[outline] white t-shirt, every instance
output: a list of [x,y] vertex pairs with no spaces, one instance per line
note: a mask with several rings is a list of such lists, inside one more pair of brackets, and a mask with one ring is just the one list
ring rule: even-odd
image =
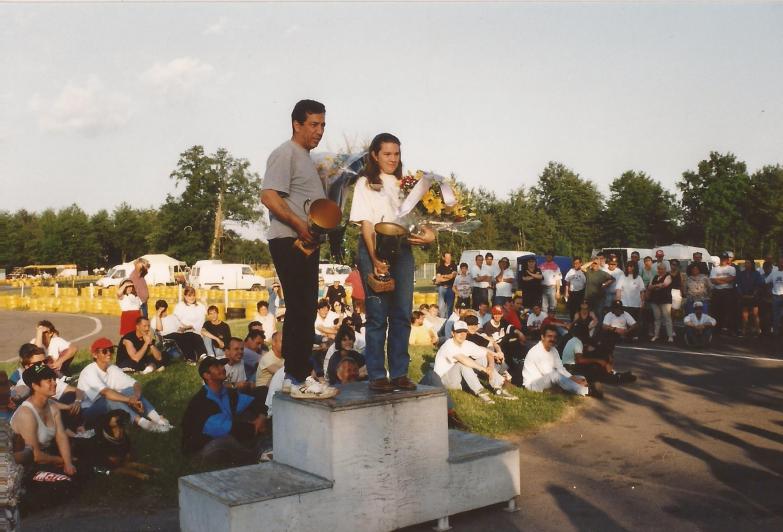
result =
[[121,311],[129,311],[140,310],[142,302],[138,296],[134,294],[126,294],[119,299],[119,306]]
[[491,267],[487,267],[485,263],[479,268],[477,264],[474,263],[470,268],[469,272],[472,279],[474,280],[473,285],[478,288],[489,288],[490,284],[488,281],[475,281],[475,278],[481,276],[487,276],[491,275]]
[[[724,266],[714,266],[710,272],[710,279],[726,278],[731,277],[736,277],[736,267],[729,265]],[[718,290],[733,289],[733,283],[719,284],[713,283],[712,286],[713,290]]]
[[398,219],[398,211],[401,204],[399,182],[395,176],[381,173],[380,177],[382,184],[382,189],[378,191],[371,189],[365,176],[359,177],[356,182],[349,219],[351,222],[358,223],[362,221],[370,221],[373,225],[382,221],[396,223]]
[[610,327],[624,329],[628,329],[636,323],[635,319],[627,312],[624,311],[620,316],[615,315],[612,311],[608,311],[603,320],[603,324]]
[[626,275],[617,282],[617,288],[620,292],[620,299],[625,307],[640,308],[641,306],[641,294],[645,289],[644,282],[640,275],[635,278],[631,275]]
[[683,321],[685,325],[690,326],[697,326],[707,324],[709,324],[714,327],[716,324],[716,320],[710,316],[704,313],[703,312],[700,320],[695,313],[691,313],[685,317]]
[[492,278],[492,280],[489,284],[493,284],[495,281],[496,276],[500,273],[500,269],[498,263],[493,260],[493,264],[491,265],[487,265],[486,262],[484,264],[489,272]]
[[275,316],[268,312],[266,316],[261,316],[260,314],[256,313],[254,317],[254,321],[258,321],[262,324],[262,328],[266,339],[269,340],[276,330],[276,324],[277,324]]
[[47,356],[52,358],[53,360],[57,360],[62,352],[70,348],[71,344],[66,340],[58,336],[53,336],[50,340],[47,349]]
[[471,289],[473,285],[473,281],[470,274],[462,275],[458,273],[454,280],[454,284],[453,285],[459,296],[459,297],[466,298],[470,297],[471,293]]
[[98,398],[102,390],[108,388],[118,392],[134,386],[136,382],[134,379],[125,373],[117,365],[110,365],[105,372],[98,367],[97,363],[93,362],[84,368],[80,373],[77,387],[85,393],[85,397],[82,404],[83,409],[89,408]]
[[282,370],[275,372],[275,373],[270,382],[265,402],[265,405],[268,409],[267,413],[268,417],[273,415],[272,409],[273,401],[274,396],[276,392],[281,390],[284,382],[286,372]]
[[247,377],[244,365],[242,359],[239,362],[233,365],[229,363],[225,363],[226,377],[226,382],[230,383],[237,384],[247,381]]
[[334,322],[339,317],[335,312],[329,311],[324,319],[317,313],[314,324],[316,334],[322,334],[318,327],[330,328],[334,328],[336,326]]
[[543,277],[541,282],[543,286],[556,286],[562,277],[559,267],[555,264],[550,265],[545,262],[539,266]]
[[[176,316],[172,315],[165,315],[161,321],[162,327],[160,333],[163,336],[174,333],[178,332],[180,324],[179,320]],[[157,315],[153,315],[150,321],[150,326],[151,330],[156,331],[157,329],[157,323],[158,317]]]
[[551,375],[554,371],[565,377],[570,378],[571,374],[565,369],[559,355],[557,349],[553,346],[548,352],[544,347],[542,343],[538,342],[534,347],[530,349],[525,359],[523,369],[523,385],[526,387],[531,383],[547,375]]
[[175,307],[173,314],[178,319],[182,326],[192,326],[192,330],[187,332],[194,332],[200,334],[202,328],[206,318],[206,309],[204,305],[198,301],[192,305],[188,305],[184,302],[179,302]]
[[772,284],[772,294],[777,295],[783,295],[783,272],[777,270],[773,270],[766,278],[765,282],[768,284]]
[[576,364],[576,355],[584,353],[584,349],[583,342],[577,337],[572,337],[566,344],[563,351],[562,358],[562,362],[564,365],[569,364]]
[[528,315],[527,324],[528,327],[536,327],[540,328],[544,320],[546,319],[547,315],[542,312],[536,315],[532,312]]
[[606,290],[606,294],[613,299],[616,288],[617,290],[618,283],[625,275],[620,268],[616,268],[613,270],[607,269],[606,271],[614,280],[610,286]]
[[514,276],[514,272],[510,268],[506,268],[502,273],[502,281],[496,283],[495,290],[495,295],[503,297],[512,297],[512,292]]
[[586,282],[586,277],[582,269],[578,270],[571,268],[567,273],[565,277],[565,281],[569,283],[571,292],[578,292],[584,290]]
[[453,338],[448,340],[441,346],[436,355],[435,359],[434,370],[436,374],[442,377],[457,363],[456,355],[461,355],[476,359],[480,357],[485,357],[488,351],[487,349],[479,346],[467,340],[460,345],[458,345]]

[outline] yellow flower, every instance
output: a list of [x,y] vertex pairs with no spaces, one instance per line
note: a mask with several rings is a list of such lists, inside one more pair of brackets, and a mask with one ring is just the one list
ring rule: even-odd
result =
[[426,193],[422,199],[422,203],[427,211],[427,213],[440,215],[444,208],[444,204],[442,200],[433,194],[431,190]]

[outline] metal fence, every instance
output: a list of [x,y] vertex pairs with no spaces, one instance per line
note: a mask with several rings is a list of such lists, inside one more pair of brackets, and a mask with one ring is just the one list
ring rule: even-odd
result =
[[416,281],[431,282],[435,276],[436,268],[436,263],[425,263],[420,265],[416,268],[415,273],[414,280]]

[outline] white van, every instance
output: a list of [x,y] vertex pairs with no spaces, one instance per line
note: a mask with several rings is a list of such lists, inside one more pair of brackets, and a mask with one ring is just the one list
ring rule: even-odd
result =
[[[149,261],[150,265],[145,280],[149,286],[155,286],[172,284],[184,276],[186,263],[162,254],[148,254],[141,257]],[[97,281],[97,285],[103,287],[117,286],[130,275],[134,268],[134,261],[114,266],[105,274],[107,275]]]
[[327,264],[319,264],[319,277],[323,278],[327,286],[332,284],[335,280],[339,281],[341,285],[345,285],[345,280],[351,271],[351,266],[329,263]]
[[219,261],[198,261],[191,269],[189,277],[190,284],[196,289],[219,289],[260,290],[266,287],[266,282],[264,278],[257,275],[249,265],[243,264],[224,264]]

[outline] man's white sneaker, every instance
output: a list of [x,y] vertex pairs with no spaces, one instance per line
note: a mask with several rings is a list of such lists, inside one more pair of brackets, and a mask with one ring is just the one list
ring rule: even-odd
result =
[[335,397],[339,393],[338,389],[319,382],[315,379],[308,376],[304,383],[299,386],[292,386],[290,394],[292,398],[303,399],[327,399]]
[[484,404],[495,404],[495,402],[490,396],[487,392],[482,392],[476,395]]
[[155,369],[154,365],[150,364],[145,367],[145,369],[140,373],[144,375],[147,374],[152,373]]
[[495,396],[506,400],[514,401],[519,400],[519,398],[502,388],[499,388],[495,390]]

